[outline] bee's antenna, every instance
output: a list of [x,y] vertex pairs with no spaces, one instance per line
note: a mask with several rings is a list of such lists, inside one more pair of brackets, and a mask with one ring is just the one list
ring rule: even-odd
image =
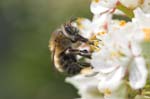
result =
[[69,18],[69,21],[64,25],[67,25],[71,26],[71,23],[77,20],[77,17],[73,17],[73,16]]
[[70,23],[71,23],[77,20],[77,17],[73,17],[73,15],[70,19]]

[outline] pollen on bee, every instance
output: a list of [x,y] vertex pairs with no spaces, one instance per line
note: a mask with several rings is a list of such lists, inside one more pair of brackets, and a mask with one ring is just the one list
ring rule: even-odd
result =
[[122,20],[119,22],[120,27],[121,26],[125,26],[126,25],[126,21]]
[[143,29],[144,35],[144,40],[146,41],[150,41],[150,28],[145,28]]

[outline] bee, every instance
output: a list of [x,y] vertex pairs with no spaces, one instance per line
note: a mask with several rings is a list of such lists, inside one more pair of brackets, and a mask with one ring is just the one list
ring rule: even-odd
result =
[[79,34],[79,30],[76,27],[72,26],[72,24],[73,20],[69,20],[71,21],[67,22],[60,27],[60,28],[53,32],[52,31],[51,37],[49,42],[49,46],[52,56],[52,61],[54,65],[59,72],[64,72],[70,75],[74,75],[80,73],[82,69],[86,68],[90,68],[92,67],[90,63],[77,59],[77,55],[82,56],[84,58],[91,58],[91,53],[87,50],[80,50],[76,48],[80,45],[82,44],[80,43],[90,44],[94,44],[86,38],[85,38]]

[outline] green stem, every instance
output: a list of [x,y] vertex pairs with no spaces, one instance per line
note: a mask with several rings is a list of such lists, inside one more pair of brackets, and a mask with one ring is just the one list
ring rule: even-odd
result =
[[130,9],[126,7],[120,3],[118,3],[116,7],[117,9],[122,11],[123,12],[131,19],[134,17],[133,10],[134,9]]

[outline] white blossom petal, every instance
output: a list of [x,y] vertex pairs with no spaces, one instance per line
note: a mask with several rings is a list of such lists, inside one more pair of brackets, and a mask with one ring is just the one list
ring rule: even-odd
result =
[[133,41],[132,43],[131,41],[131,45],[132,49],[131,47],[132,53],[134,56],[138,56],[142,54],[141,53],[142,51],[140,46],[137,42]]
[[135,19],[134,17],[133,21],[137,23],[135,24],[138,24],[140,27],[139,28],[143,27],[148,28],[150,28],[150,14],[146,14],[139,8],[138,8],[134,10]]
[[106,89],[110,89],[108,90],[113,91],[117,89],[122,82],[122,78],[124,75],[124,68],[123,67],[119,67],[118,69],[110,74],[109,74],[104,78],[101,80],[98,86],[98,88],[101,92],[105,92]]
[[150,13],[150,0],[144,0],[144,2],[141,6],[142,10],[147,13]]
[[142,0],[119,0],[122,4],[128,8],[131,8],[132,9],[137,7],[141,5],[142,5],[143,1],[142,3]]
[[107,11],[114,8],[118,0],[93,0],[90,7],[91,9],[91,11],[92,13],[97,15]]
[[131,87],[134,89],[138,89],[143,88],[146,82],[147,76],[148,70],[147,72],[145,61],[143,57],[136,57],[133,62],[130,69],[130,74],[129,78]]
[[98,91],[97,84],[98,86],[99,81],[96,77],[92,76],[78,75],[77,75],[73,77],[67,77],[66,80],[67,83],[71,83],[73,85],[79,90],[78,92],[79,96],[80,94],[82,98],[89,99],[93,99],[91,98],[95,99],[102,98],[102,94]]
[[110,55],[110,54],[107,49],[104,48],[102,49],[101,50],[98,54],[97,52],[92,54],[92,58],[91,63],[94,68],[94,71],[103,73],[107,73],[111,72],[117,68],[118,68],[118,63],[113,62],[112,60],[108,60],[108,59]]

